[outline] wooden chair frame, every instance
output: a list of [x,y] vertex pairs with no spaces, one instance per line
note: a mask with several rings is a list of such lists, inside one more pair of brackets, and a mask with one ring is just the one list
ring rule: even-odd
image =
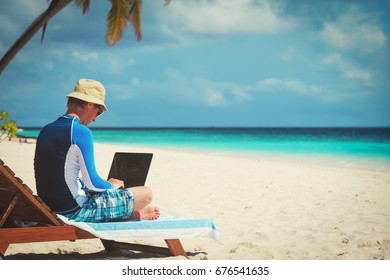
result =
[[[71,225],[67,225],[57,217],[45,203],[38,196],[33,194],[32,190],[17,177],[15,177],[15,173],[0,159],[0,258],[4,258],[5,253],[10,244],[21,243],[55,241],[87,239],[99,238],[89,232]],[[177,256],[186,256],[186,253],[179,239],[165,239],[168,248],[122,242],[118,242],[111,240],[100,240],[108,253],[121,249]],[[14,220],[33,222],[35,226],[27,227],[23,227],[13,222]]]

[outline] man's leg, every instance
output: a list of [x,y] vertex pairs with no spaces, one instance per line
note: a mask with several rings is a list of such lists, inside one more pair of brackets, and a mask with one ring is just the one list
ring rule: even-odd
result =
[[134,197],[134,201],[135,205],[134,210],[130,218],[132,220],[153,220],[157,219],[160,215],[160,211],[159,211],[158,207],[150,206],[150,202],[151,203],[153,198],[151,189],[147,187],[143,186],[136,186],[138,187],[133,187],[129,189],[133,193]]

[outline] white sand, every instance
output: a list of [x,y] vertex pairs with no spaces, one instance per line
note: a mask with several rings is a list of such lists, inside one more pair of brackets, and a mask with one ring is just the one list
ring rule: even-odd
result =
[[[369,163],[333,158],[324,159],[314,158],[309,159],[281,156],[237,154],[207,151],[196,151],[97,144],[95,148],[97,170],[104,179],[107,175],[115,151],[154,152],[154,160],[146,183],[154,190],[154,204],[159,206],[162,212],[175,215],[210,218],[215,222],[221,233],[221,241],[199,238],[180,240],[193,259],[299,259],[346,259],[351,260],[390,259],[390,167],[384,163]],[[99,239],[86,241],[38,243],[11,245],[5,255],[24,253],[31,259],[49,253],[63,254],[77,252],[88,258],[107,258]],[[30,144],[4,141],[0,146],[0,158],[31,188],[35,191],[33,164],[35,144]],[[143,255],[133,254],[126,256],[132,258],[146,257]],[[142,241],[147,244],[164,244],[156,241]]]

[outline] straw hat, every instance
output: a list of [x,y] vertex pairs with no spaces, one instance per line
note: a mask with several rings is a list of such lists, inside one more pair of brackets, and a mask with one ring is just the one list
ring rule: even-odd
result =
[[106,94],[104,86],[99,82],[94,80],[88,79],[80,79],[76,85],[74,91],[65,96],[68,98],[71,97],[96,104],[101,105],[104,107],[104,111],[108,110],[104,102]]

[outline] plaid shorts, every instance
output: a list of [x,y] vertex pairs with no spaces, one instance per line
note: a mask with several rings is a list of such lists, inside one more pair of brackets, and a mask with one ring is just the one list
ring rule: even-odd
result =
[[79,211],[65,216],[68,218],[74,220],[78,222],[102,222],[126,220],[130,217],[134,209],[134,197],[130,190],[125,188],[122,188],[117,190],[111,189],[107,190],[103,192],[86,192],[88,199],[86,203],[82,207]]

